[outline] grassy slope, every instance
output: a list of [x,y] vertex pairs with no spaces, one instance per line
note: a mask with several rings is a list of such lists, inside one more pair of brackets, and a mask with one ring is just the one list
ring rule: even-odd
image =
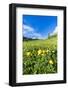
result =
[[25,50],[27,48],[35,47],[44,48],[53,48],[53,49],[57,48],[57,36],[53,36],[55,37],[50,37],[49,39],[43,40],[36,40],[28,41],[24,41],[24,46]]
[[[27,74],[25,75],[30,74],[42,74],[47,73],[45,74],[53,73],[57,73],[57,36],[53,36],[53,37],[48,38],[50,39],[42,40],[34,40],[24,41],[24,48],[23,46],[24,50],[23,52],[25,52],[23,53],[24,55],[23,59],[24,57],[23,62],[23,74]],[[39,47],[41,50],[45,50],[46,51],[49,47],[49,53],[48,54],[44,54],[44,56],[40,55],[39,56],[37,51],[39,50]],[[27,56],[27,54],[25,53],[30,52],[32,55],[31,56]],[[51,60],[53,61],[53,64],[49,64],[50,59]],[[55,52],[52,52],[53,51]]]

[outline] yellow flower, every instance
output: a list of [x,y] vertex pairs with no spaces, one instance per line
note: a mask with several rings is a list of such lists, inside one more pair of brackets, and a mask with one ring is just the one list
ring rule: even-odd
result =
[[55,52],[53,51],[52,51],[53,53]]
[[42,50],[42,53],[45,54],[45,50]]
[[49,51],[47,48],[46,52],[48,53]]
[[44,54],[40,54],[43,56],[44,56]]
[[51,60],[49,60],[49,64],[53,64],[53,61]]
[[43,52],[42,51],[40,48],[38,51],[38,55],[39,55]]
[[29,55],[32,53],[28,52],[26,54],[27,56],[31,56]]

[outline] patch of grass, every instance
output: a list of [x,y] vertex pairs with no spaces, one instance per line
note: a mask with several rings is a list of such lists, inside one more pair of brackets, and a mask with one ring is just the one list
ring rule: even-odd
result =
[[48,38],[50,39],[42,40],[33,40],[23,41],[23,74],[44,74],[57,73],[57,35],[53,37]]

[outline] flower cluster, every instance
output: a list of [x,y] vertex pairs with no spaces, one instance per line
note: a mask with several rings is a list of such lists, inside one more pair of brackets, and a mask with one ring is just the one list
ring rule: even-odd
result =
[[42,48],[36,49],[37,48],[32,49],[34,48],[27,50],[24,52],[24,62],[23,66],[24,70],[24,74],[36,74],[41,73],[39,74],[43,73],[41,74],[48,73],[56,73],[57,71],[57,51],[55,50],[46,49]]
[[[38,51],[37,49],[37,55],[43,55],[41,56],[48,54],[49,50],[47,49],[48,50],[43,50],[39,49]],[[30,51],[27,51],[26,55],[29,56],[31,56],[32,55]]]

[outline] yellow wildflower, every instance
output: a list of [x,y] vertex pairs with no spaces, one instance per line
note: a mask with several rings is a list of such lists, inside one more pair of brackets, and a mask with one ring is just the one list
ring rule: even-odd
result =
[[42,51],[40,48],[38,51],[38,55],[39,55],[43,52]]
[[29,52],[28,51],[26,55],[29,56],[30,56],[31,53]]
[[46,52],[48,53],[49,51],[47,48]]
[[43,56],[44,56],[44,54],[40,54]]
[[43,55],[45,52],[45,50],[42,50]]
[[49,64],[53,64],[53,61],[51,60],[49,60]]
[[53,51],[52,51],[53,53],[55,52]]

